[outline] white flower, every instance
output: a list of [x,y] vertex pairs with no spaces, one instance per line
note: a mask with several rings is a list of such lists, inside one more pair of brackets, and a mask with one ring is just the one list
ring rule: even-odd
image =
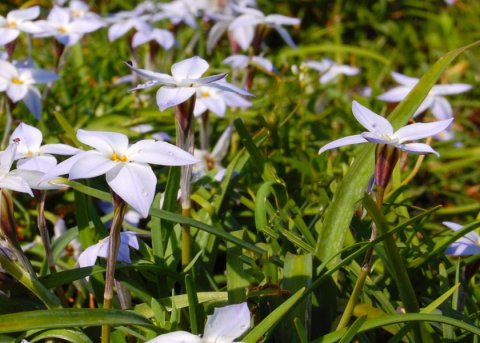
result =
[[246,302],[240,304],[230,305],[215,309],[214,314],[208,317],[205,329],[204,336],[200,337],[184,331],[177,331],[161,335],[147,342],[148,343],[230,343],[234,342],[234,339],[242,335],[250,326],[250,313]]
[[199,149],[195,149],[194,156],[198,158],[199,162],[193,165],[193,174],[195,179],[198,179],[212,170],[218,170],[218,171],[214,178],[217,181],[221,181],[225,173],[225,169],[221,163],[225,157],[228,151],[233,130],[233,126],[229,125],[223,133],[217,142],[211,153],[207,151]]
[[33,194],[30,187],[26,181],[20,176],[15,174],[13,170],[12,173],[10,170],[13,163],[16,152],[16,144],[14,143],[8,146],[4,151],[0,152],[0,189],[7,189],[20,192],[27,193],[33,197]]
[[66,156],[73,155],[81,151],[81,150],[62,143],[41,145],[43,138],[43,136],[40,130],[24,123],[20,123],[18,127],[13,131],[10,137],[11,143],[18,142],[17,146],[15,159],[18,160],[17,167],[20,169],[36,170],[45,173],[49,171],[52,165],[56,165],[56,159],[52,154],[64,155]]
[[48,37],[53,36],[59,42],[64,45],[69,46],[76,44],[81,39],[85,33],[89,33],[97,30],[104,25],[102,21],[86,17],[76,18],[72,18],[68,9],[55,6],[50,12],[46,20],[41,20],[36,23],[42,27],[43,32],[35,36],[40,37]]
[[132,39],[132,47],[135,48],[139,46],[149,42],[153,40],[159,44],[163,49],[169,50],[174,45],[175,41],[175,37],[170,31],[156,28],[146,25],[148,26],[141,27],[139,31],[136,32]]
[[[415,117],[429,108],[437,119],[445,119],[452,118],[453,112],[451,105],[444,96],[449,95],[463,93],[469,91],[472,87],[471,85],[458,83],[459,84],[445,84],[433,86],[428,95],[416,111],[413,117]],[[392,78],[401,85],[396,87],[395,87],[377,97],[379,98],[377,99],[389,102],[399,102],[405,98],[416,85],[418,83],[419,79],[406,76],[392,71]]]
[[43,180],[44,175],[57,165],[57,159],[51,154],[66,155],[74,155],[82,150],[63,144],[51,144],[41,145],[42,139],[42,135],[41,131],[34,127],[21,122],[18,127],[12,133],[10,139],[10,143],[16,143],[17,146],[15,160],[17,160],[17,169],[13,173],[23,178],[29,185],[33,189],[44,190],[65,188],[65,185],[55,184],[50,184],[47,180]]
[[339,139],[327,144],[319,150],[319,154],[331,149],[346,145],[357,144],[368,142],[392,145],[401,150],[415,154],[427,154],[431,153],[440,156],[437,152],[427,144],[421,143],[406,143],[408,142],[432,136],[446,129],[452,123],[453,118],[436,122],[426,123],[416,123],[409,125],[403,127],[394,132],[392,126],[388,120],[381,116],[373,112],[354,100],[352,106],[352,112],[361,125],[365,127],[368,131],[358,135],[349,136]]
[[171,21],[172,24],[176,26],[182,23],[182,22],[195,29],[198,26],[196,20],[197,11],[195,7],[185,1],[180,0],[176,0],[168,3],[162,3],[158,5],[160,11],[152,17],[152,21],[155,22],[167,18]]
[[[480,253],[480,235],[472,230],[464,236],[460,238],[447,247],[445,254],[449,255],[458,256],[466,256],[478,254]],[[462,230],[463,226],[453,222],[443,222],[444,225],[451,229],[455,231]]]
[[[300,25],[300,19],[277,14],[266,15],[256,9],[245,7],[237,9],[242,14],[231,23],[228,30],[234,30],[243,27],[252,27],[254,28],[258,25],[264,25],[275,29],[286,43],[290,46],[295,48],[296,46],[288,32],[282,25]],[[239,42],[243,50],[248,49],[253,39],[253,35],[249,42]]]
[[0,45],[4,45],[13,41],[17,38],[20,32],[32,33],[37,33],[41,32],[41,28],[34,22],[31,21],[40,15],[40,10],[39,6],[34,6],[29,8],[18,10],[13,10],[8,13],[6,17],[0,16]]
[[356,75],[360,72],[359,68],[348,66],[350,65],[338,65],[333,61],[326,58],[320,61],[308,61],[303,63],[310,68],[318,71],[322,74],[320,77],[319,81],[321,84],[325,84],[331,81],[340,75],[344,75],[351,76]]
[[169,143],[150,140],[142,140],[130,146],[126,135],[120,133],[110,132],[78,130],[77,137],[79,141],[95,149],[79,153],[59,164],[44,177],[48,180],[54,176],[68,173],[71,180],[85,178],[90,178],[105,174],[107,182],[111,189],[128,204],[141,214],[144,218],[148,216],[149,209],[153,201],[157,179],[149,164],[176,166],[189,165],[198,162],[193,156],[181,149]]
[[113,23],[108,31],[108,38],[111,42],[117,39],[125,34],[129,31],[134,28],[138,31],[146,31],[150,30],[150,25],[146,22],[152,17],[149,15],[139,15],[135,12],[121,12],[116,16],[108,20]]
[[171,70],[172,76],[165,74],[142,69],[135,68],[129,65],[130,68],[141,76],[152,80],[146,83],[136,86],[133,90],[143,89],[158,85],[164,85],[157,91],[156,98],[158,107],[162,111],[168,108],[183,103],[195,94],[197,88],[206,85],[219,89],[233,92],[245,95],[252,95],[241,88],[229,83],[223,83],[215,82],[225,78],[226,74],[219,74],[207,77],[200,77],[206,72],[209,67],[209,63],[197,56],[195,56],[172,65]]
[[[108,258],[108,250],[110,237],[108,236],[96,244],[89,247],[79,255],[78,262],[80,267],[86,267],[94,265],[98,257]],[[139,249],[138,240],[135,233],[131,232],[120,232],[120,244],[117,257],[117,261],[131,263],[129,247],[131,247],[137,250]]]
[[58,78],[56,74],[47,70],[30,68],[18,68],[6,61],[0,60],[0,91],[6,91],[7,94],[11,101],[15,103],[21,100],[23,100],[28,109],[34,114],[37,119],[40,119],[41,113],[41,96],[39,90],[33,84],[42,84],[49,83],[56,80]]
[[261,56],[249,56],[237,54],[228,57],[223,60],[221,64],[226,64],[230,65],[234,69],[243,69],[251,65],[266,72],[271,73],[273,72],[273,65],[271,61]]
[[246,108],[252,106],[251,102],[245,99],[241,96],[232,92],[228,92],[207,86],[204,86],[197,88],[195,105],[193,114],[198,117],[207,110],[212,112],[222,118],[225,114],[227,106],[235,108]]

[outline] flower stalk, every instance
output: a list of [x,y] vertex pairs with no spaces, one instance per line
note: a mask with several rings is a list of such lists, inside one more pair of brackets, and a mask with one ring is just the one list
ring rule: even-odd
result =
[[[194,95],[186,101],[176,106],[176,146],[193,155],[194,149],[194,119],[193,110],[195,106],[195,102],[196,96]],[[180,187],[181,194],[180,199],[182,210],[182,215],[189,217],[191,216],[191,198],[192,165],[181,166]],[[182,268],[185,268],[189,263],[191,259],[191,238],[189,225],[182,225]]]
[[[117,258],[120,242],[120,233],[127,207],[127,205],[124,200],[119,197],[115,192],[112,192],[112,199],[114,207],[114,215],[110,232],[110,237],[108,251],[105,284],[103,309],[108,309],[112,308],[113,298],[114,277]],[[110,325],[103,325],[101,339],[102,343],[110,343]]]

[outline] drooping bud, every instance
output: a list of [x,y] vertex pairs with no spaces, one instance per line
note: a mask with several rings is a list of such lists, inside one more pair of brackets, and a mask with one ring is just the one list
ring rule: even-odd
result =
[[385,144],[378,144],[376,148],[376,152],[375,181],[377,187],[385,188],[388,184],[390,180],[393,170],[399,158],[400,154],[400,150],[393,145]]

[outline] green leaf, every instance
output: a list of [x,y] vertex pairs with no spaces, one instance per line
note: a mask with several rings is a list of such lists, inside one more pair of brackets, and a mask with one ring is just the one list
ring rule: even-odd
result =
[[[403,323],[416,322],[434,322],[447,324],[466,331],[475,335],[480,335],[480,329],[476,326],[457,319],[441,315],[426,314],[420,313],[409,313],[405,314],[396,314],[365,321],[358,330],[357,332],[360,333],[390,325]],[[311,342],[312,343],[333,343],[338,341],[345,335],[348,329],[346,328],[328,334]]]
[[[373,174],[374,168],[374,146],[371,144],[367,144],[361,150],[336,191],[332,201],[326,212],[325,217],[322,223],[318,223],[320,231],[316,248],[316,255],[322,262],[335,255],[343,246],[348,229],[353,215],[356,204],[360,201]],[[420,80],[414,88],[409,94],[395,109],[388,118],[396,130],[406,123],[423,101],[431,89],[448,66],[454,59],[465,51],[480,44],[480,41],[449,52],[437,61]],[[330,266],[334,265],[338,262],[338,258],[332,261]]]
[[268,331],[274,328],[284,316],[299,300],[302,296],[306,288],[302,288],[294,294],[287,300],[278,307],[248,333],[242,340],[243,342],[248,343],[255,343]]
[[47,340],[50,338],[56,338],[75,343],[94,343],[88,336],[81,332],[76,330],[66,329],[55,329],[51,330],[47,330],[28,339],[32,343],[42,340]]
[[136,325],[152,327],[152,323],[142,316],[130,311],[94,309],[51,309],[49,310],[44,310],[14,313],[0,316],[0,333],[23,332],[28,330],[39,329],[69,328],[79,326],[79,327],[88,326],[99,326],[103,324],[108,324],[113,326],[120,325]]

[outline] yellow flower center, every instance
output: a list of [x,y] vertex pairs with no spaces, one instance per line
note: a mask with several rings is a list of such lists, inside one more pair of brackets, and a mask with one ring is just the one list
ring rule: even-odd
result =
[[69,31],[65,28],[67,27],[61,26],[59,27],[58,28],[58,32],[62,33],[66,33]]
[[201,93],[201,97],[205,97],[205,98],[210,96],[210,93],[208,91],[204,91]]
[[18,84],[19,85],[24,83],[23,81],[17,78],[14,78],[10,81],[14,84]]
[[7,24],[8,27],[14,29],[17,27],[17,23],[14,21],[9,21]]
[[127,162],[127,157],[125,155],[121,155],[121,157],[120,157],[115,153],[114,152],[111,158],[114,162]]

